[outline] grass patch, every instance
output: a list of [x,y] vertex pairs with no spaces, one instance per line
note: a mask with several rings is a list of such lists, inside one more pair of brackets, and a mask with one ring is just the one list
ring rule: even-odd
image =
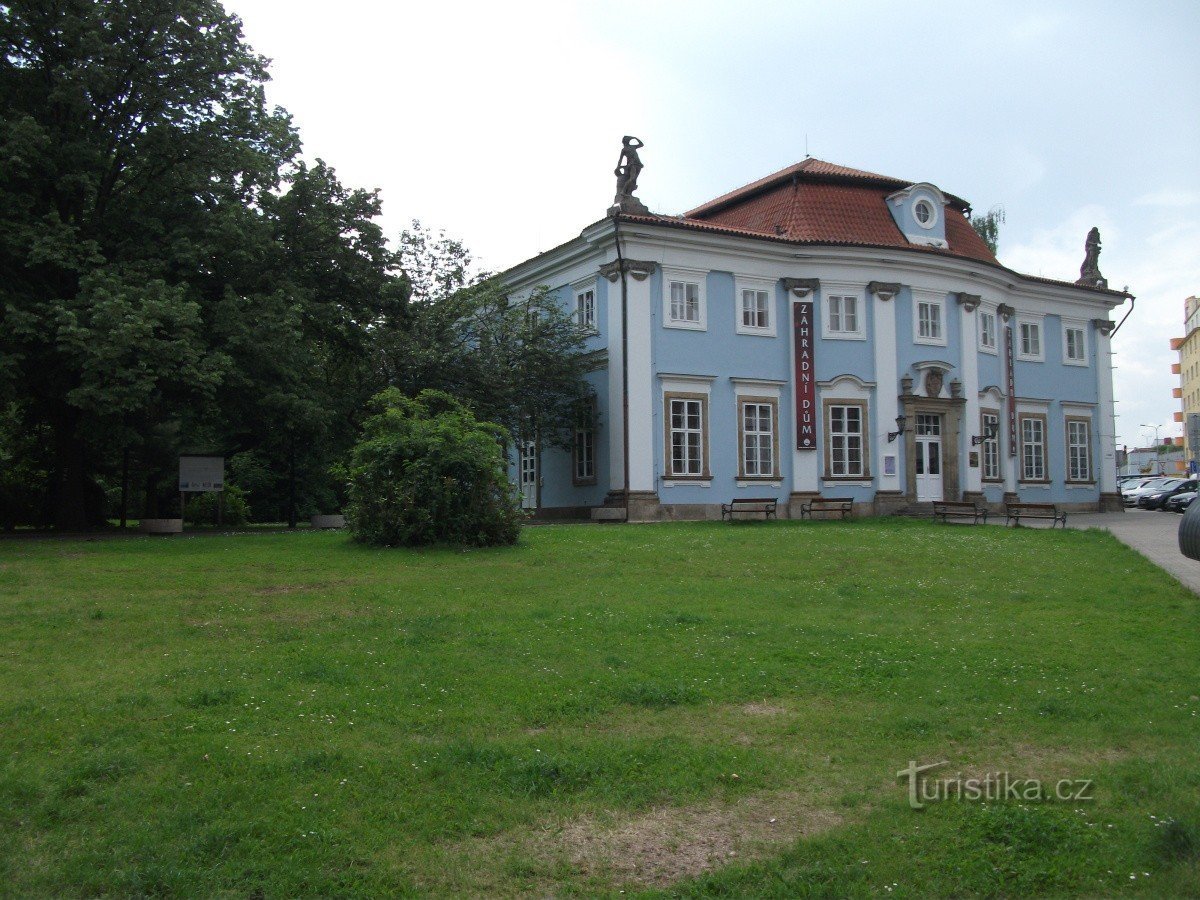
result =
[[[529,529],[515,548],[471,551],[366,549],[337,533],[214,535],[165,539],[0,541],[0,880],[13,895],[169,894],[282,896],[656,892],[685,896],[1198,894],[1200,882],[1200,600],[1103,532],[948,528],[905,520],[731,527],[717,523]],[[950,771],[1096,779],[1096,800],[1087,804],[943,803],[913,813],[895,773],[912,761],[945,760]]]

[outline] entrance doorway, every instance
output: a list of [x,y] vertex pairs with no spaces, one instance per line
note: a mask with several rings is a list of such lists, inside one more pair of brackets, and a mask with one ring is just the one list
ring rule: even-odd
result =
[[537,509],[538,461],[536,442],[527,440],[520,445],[519,458],[520,487],[521,495],[521,508],[529,510]]
[[937,502],[943,500],[942,459],[942,419],[941,415],[921,413],[916,416],[915,437],[915,456],[914,461],[916,480],[916,498],[918,502]]

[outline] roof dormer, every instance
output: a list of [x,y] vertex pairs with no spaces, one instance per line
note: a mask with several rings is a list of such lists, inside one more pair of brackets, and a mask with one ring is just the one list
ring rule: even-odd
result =
[[896,224],[907,240],[912,244],[944,248],[948,247],[945,230],[946,196],[932,183],[917,183],[887,196],[888,208]]

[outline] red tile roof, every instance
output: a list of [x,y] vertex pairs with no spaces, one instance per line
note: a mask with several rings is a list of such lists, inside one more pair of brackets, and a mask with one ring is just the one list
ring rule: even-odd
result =
[[[795,242],[913,248],[893,219],[886,200],[891,193],[909,186],[910,182],[810,158],[708,202],[686,213],[681,221],[776,237]],[[998,262],[963,214],[969,208],[963,200],[948,194],[945,215],[948,253],[994,264]]]

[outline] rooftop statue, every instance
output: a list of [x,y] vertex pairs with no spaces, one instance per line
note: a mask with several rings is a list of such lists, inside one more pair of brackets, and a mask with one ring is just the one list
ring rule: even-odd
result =
[[1100,235],[1097,227],[1093,227],[1089,232],[1085,242],[1085,258],[1080,270],[1080,278],[1076,281],[1077,285],[1092,287],[1107,288],[1108,283],[1099,270],[1098,261],[1101,245]]
[[614,173],[617,179],[617,188],[613,206],[609,209],[611,213],[621,212],[648,215],[649,211],[641,201],[633,195],[637,188],[638,179],[644,166],[637,151],[645,145],[640,139],[627,135],[623,137],[623,149]]

